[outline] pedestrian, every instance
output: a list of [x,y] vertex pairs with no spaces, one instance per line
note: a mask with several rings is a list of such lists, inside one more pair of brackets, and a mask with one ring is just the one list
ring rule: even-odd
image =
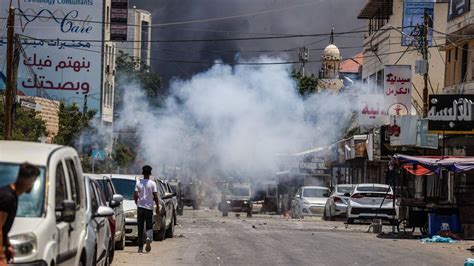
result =
[[19,171],[15,182],[4,187],[0,188],[0,224],[2,228],[0,245],[0,266],[3,266],[9,263],[13,262],[13,249],[8,238],[8,234],[13,224],[16,215],[18,204],[18,197],[25,192],[30,193],[36,180],[40,173],[39,168],[28,163],[24,163],[19,166]]
[[156,205],[156,213],[159,213],[159,200],[157,192],[157,185],[154,181],[150,180],[150,178],[152,171],[152,167],[148,165],[144,165],[142,169],[143,178],[138,180],[137,179],[134,195],[134,199],[137,206],[137,216],[138,238],[138,251],[139,253],[143,252],[144,229],[146,227],[146,245],[145,249],[148,253],[151,249],[151,244],[153,237],[153,203],[157,204]]

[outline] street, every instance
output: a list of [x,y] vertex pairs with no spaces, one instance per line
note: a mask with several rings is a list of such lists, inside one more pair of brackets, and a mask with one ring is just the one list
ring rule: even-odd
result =
[[[255,215],[252,219],[244,216],[237,217],[232,213],[223,219],[218,211],[200,210],[195,211],[186,209],[183,216],[179,217],[179,225],[175,231],[175,238],[152,243],[152,252],[138,254],[136,246],[128,245],[123,252],[116,252],[113,265],[276,265],[423,265],[463,265],[466,258],[473,256],[469,249],[474,242],[464,241],[451,244],[438,243],[422,244],[420,240],[382,239],[371,233],[366,233],[368,225],[351,225],[346,229],[343,221],[328,222],[316,217],[299,220],[267,215]],[[390,229],[386,225],[385,230]]]

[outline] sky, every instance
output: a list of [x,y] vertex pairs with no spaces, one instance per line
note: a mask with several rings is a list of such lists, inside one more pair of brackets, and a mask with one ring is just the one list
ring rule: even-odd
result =
[[[248,14],[254,14],[230,19],[199,22],[152,27],[152,40],[232,38],[274,36],[289,34],[305,34],[328,33],[333,25],[336,33],[354,30],[365,26],[367,21],[357,19],[357,14],[366,1],[362,0],[213,0],[161,0],[157,1],[143,0],[130,0],[130,6],[151,11],[153,24],[159,24],[188,21],[202,20],[225,17],[231,17]],[[327,37],[306,37],[302,38],[214,42],[171,43],[152,43],[151,59],[153,69],[162,76],[164,83],[163,89],[166,90],[171,80],[176,79],[189,79],[194,75],[209,69],[216,59],[230,64],[242,59],[250,61],[261,56],[277,56],[288,61],[298,61],[298,48],[306,45],[311,49],[322,49],[330,43]],[[340,47],[362,46],[363,38],[363,33],[335,37],[335,44]],[[359,48],[341,49],[343,58],[348,58],[363,50]],[[322,50],[310,50],[310,60],[320,60]],[[317,74],[320,67],[319,63],[311,63],[306,67],[309,72]],[[205,63],[194,64],[160,61],[155,59],[196,61]],[[290,52],[281,52],[290,49],[295,49]],[[272,50],[263,54],[262,50]]]

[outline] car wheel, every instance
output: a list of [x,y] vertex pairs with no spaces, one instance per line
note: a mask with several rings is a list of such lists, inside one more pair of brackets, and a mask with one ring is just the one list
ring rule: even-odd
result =
[[199,208],[198,204],[196,203],[198,202],[193,202],[192,206],[193,208],[193,210],[198,210]]
[[250,218],[252,217],[252,210],[248,210],[250,211],[247,211],[247,217]]
[[332,215],[331,209],[329,209],[329,220],[331,221],[335,221],[335,217],[336,216]]
[[328,218],[326,208],[325,208],[323,212],[323,219],[324,221],[328,221]]
[[229,212],[226,211],[222,212],[222,216],[225,217],[229,216],[228,215],[228,213]]
[[165,217],[161,217],[161,225],[159,231],[155,231],[153,235],[154,240],[157,241],[163,241],[165,239],[166,235],[166,226]]
[[115,246],[113,241],[112,238],[109,244],[108,264],[105,265],[107,265],[111,264],[113,262],[115,250]]
[[347,218],[347,224],[353,224],[354,222],[354,218]]
[[121,239],[117,242],[115,244],[115,249],[118,250],[124,250],[126,240],[125,239],[125,227],[123,227],[122,232]]
[[174,233],[175,219],[174,215],[173,215],[171,220],[170,225],[168,229],[166,229],[165,237],[168,238],[172,238],[174,237]]

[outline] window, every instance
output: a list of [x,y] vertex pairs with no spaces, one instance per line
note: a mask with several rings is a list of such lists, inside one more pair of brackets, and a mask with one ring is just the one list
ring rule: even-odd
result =
[[449,50],[447,52],[447,62],[450,63],[451,61],[451,52],[453,51]]
[[56,182],[55,186],[56,190],[55,197],[55,207],[57,208],[61,206],[63,201],[67,199],[67,189],[65,175],[62,163],[61,162],[57,165],[56,170]]
[[467,70],[468,52],[468,46],[466,43],[462,48],[461,68],[461,82],[465,82],[467,78]]
[[76,204],[76,208],[80,208],[81,201],[80,196],[79,178],[78,178],[75,165],[72,159],[66,159],[66,164],[69,176],[69,182],[71,185],[71,190],[72,198],[75,202]]
[[99,200],[97,194],[97,188],[93,182],[90,183],[91,189],[91,210],[94,215],[97,211],[99,206]]

